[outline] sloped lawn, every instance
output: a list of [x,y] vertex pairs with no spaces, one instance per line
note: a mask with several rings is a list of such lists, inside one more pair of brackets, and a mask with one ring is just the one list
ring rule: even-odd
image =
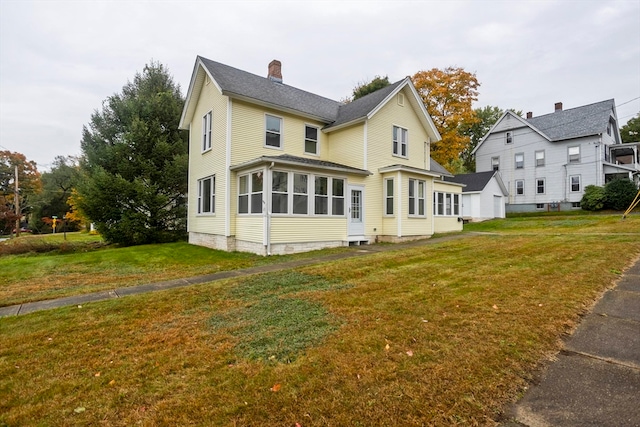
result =
[[640,253],[640,219],[634,218],[623,231],[582,233],[566,228],[560,233],[493,234],[350,259],[295,270],[242,278],[103,302],[0,319],[0,425],[146,425],[301,426],[495,425],[507,403],[516,399],[539,366],[559,349],[560,339],[572,329],[597,298]]

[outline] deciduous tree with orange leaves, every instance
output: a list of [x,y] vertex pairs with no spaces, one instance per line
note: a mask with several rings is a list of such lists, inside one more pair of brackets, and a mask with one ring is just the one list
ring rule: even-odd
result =
[[412,78],[413,83],[422,98],[426,108],[442,137],[442,140],[431,144],[431,157],[453,173],[462,151],[471,143],[469,137],[464,135],[459,131],[462,124],[468,126],[473,124],[478,120],[472,107],[472,103],[477,100],[479,83],[474,73],[469,73],[462,68],[454,67],[448,67],[444,69],[434,68],[428,71],[419,71]]

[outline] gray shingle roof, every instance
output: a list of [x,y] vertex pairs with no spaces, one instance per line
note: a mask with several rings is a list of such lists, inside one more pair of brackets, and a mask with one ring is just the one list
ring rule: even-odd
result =
[[452,177],[452,174],[432,158],[430,158],[430,170],[439,174],[446,177]]
[[606,132],[610,117],[615,105],[615,101],[612,99],[575,108],[560,111],[529,119],[526,121],[549,137],[553,141],[557,141],[599,134]]
[[199,56],[199,58],[225,94],[254,99],[268,104],[300,112],[306,115],[316,117],[328,123],[335,121],[341,104],[336,101],[281,83],[275,82],[269,79],[213,61]]
[[373,110],[392,92],[407,79],[403,79],[384,88],[349,103],[345,104],[281,83],[241,70],[198,56],[211,75],[226,95],[255,100],[271,105],[299,112],[319,119],[328,123],[327,128],[331,128],[363,118]]
[[346,104],[340,105],[337,117],[335,121],[327,127],[328,129],[366,117],[369,113],[375,108],[404,81],[404,79],[378,90],[363,97]]
[[448,181],[466,185],[462,192],[471,192],[482,191],[486,186],[496,172],[494,171],[485,171],[487,172],[482,172],[467,174],[458,175],[451,177],[447,177],[445,181]]
[[319,169],[340,170],[347,172],[363,175],[371,175],[372,173],[366,170],[328,161],[306,158],[285,154],[277,156],[262,156],[242,164],[233,166],[231,169],[240,169],[257,164],[262,164],[272,162],[278,163],[293,164],[319,168]]

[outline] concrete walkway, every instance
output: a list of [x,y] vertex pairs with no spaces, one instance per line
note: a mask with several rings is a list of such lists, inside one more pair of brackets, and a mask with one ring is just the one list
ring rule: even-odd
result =
[[538,383],[533,385],[519,402],[509,410],[510,421],[501,425],[505,427],[525,426],[530,427],[562,426],[567,427],[640,427],[640,260],[625,273],[616,287],[606,292],[594,307],[591,313],[585,317],[572,336],[566,340],[564,348],[542,375]]
[[236,270],[226,271],[187,278],[120,288],[110,290],[41,301],[32,302],[4,307],[0,307],[0,318],[8,316],[21,315],[43,310],[84,304],[150,292],[177,288],[236,277],[292,269],[300,267],[387,251],[393,251],[465,238],[475,235],[480,235],[488,233],[457,233],[438,237],[399,244],[379,245],[367,245],[352,247],[352,250],[341,253],[323,256]]

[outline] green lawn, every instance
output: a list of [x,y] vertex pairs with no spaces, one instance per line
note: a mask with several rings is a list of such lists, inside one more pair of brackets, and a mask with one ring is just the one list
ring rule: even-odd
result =
[[[580,317],[640,254],[640,216],[623,221],[608,217],[576,216],[569,219],[532,218],[497,221],[469,226],[490,234],[338,261],[294,270],[242,278],[0,319],[0,425],[225,425],[278,426],[461,425],[495,425],[506,405],[518,397],[538,367],[559,349],[561,338],[572,331]],[[136,257],[113,255],[108,260],[128,260]]]
[[[313,253],[284,256],[265,257],[239,252],[232,253],[214,250],[181,242],[168,244],[146,245],[122,248],[112,247],[95,248],[103,242],[100,237],[77,233],[68,233],[68,240],[64,241],[62,235],[27,236],[0,244],[18,246],[36,249],[26,254],[0,256],[0,306],[5,306],[123,287],[231,270],[313,256]],[[42,247],[63,248],[53,252],[36,253]],[[337,248],[321,252],[326,254],[349,249]]]

